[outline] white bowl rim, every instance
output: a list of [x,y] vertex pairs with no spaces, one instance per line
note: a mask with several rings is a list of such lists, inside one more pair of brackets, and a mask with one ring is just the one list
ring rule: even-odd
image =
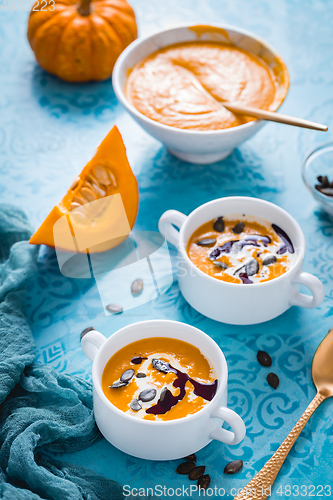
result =
[[323,143],[317,146],[311,150],[306,155],[303,160],[302,165],[302,178],[305,185],[310,191],[313,196],[318,200],[322,200],[329,204],[333,204],[333,199],[322,193],[314,188],[308,181],[306,173],[308,163],[312,156],[318,153],[322,150],[320,154],[324,154],[325,150],[333,152],[333,141],[328,141],[330,142]]
[[170,31],[198,26],[209,26],[224,29],[229,29],[241,34],[249,37],[259,42],[275,55],[284,65],[286,75],[288,79],[288,84],[286,89],[286,93],[282,101],[274,111],[277,111],[283,103],[287,96],[289,88],[289,74],[288,69],[283,59],[280,55],[270,44],[260,37],[247,30],[242,29],[232,25],[220,23],[213,24],[209,23],[201,24],[184,23],[176,24],[167,28],[157,30],[150,34],[143,37],[140,37],[127,46],[118,58],[115,64],[112,74],[112,85],[117,98],[128,111],[142,121],[150,125],[154,125],[161,130],[176,131],[184,135],[209,134],[213,135],[222,134],[229,134],[237,130],[245,130],[248,128],[255,128],[262,125],[263,120],[255,120],[237,126],[224,129],[214,130],[192,130],[179,128],[163,124],[146,116],[135,108],[126,98],[124,90],[119,83],[122,66],[133,49],[150,39],[162,33]]
[[[104,344],[111,343],[113,337],[114,338],[120,336],[127,330],[135,329],[137,325],[157,323],[167,323],[171,328],[175,325],[180,325],[184,328],[195,330],[205,337],[212,346],[218,351],[222,367],[222,377],[218,381],[218,386],[217,391],[212,400],[208,402],[205,406],[193,414],[182,417],[177,419],[161,421],[155,420],[146,420],[138,418],[124,412],[115,406],[106,396],[102,388],[101,380],[99,378],[97,374],[97,367],[104,343],[99,349],[95,357],[92,368],[93,382],[93,386],[102,400],[107,406],[110,409],[126,419],[133,422],[133,420],[140,425],[176,425],[182,422],[192,420],[199,418],[204,413],[210,411],[210,407],[219,400],[223,392],[227,390],[228,368],[226,360],[223,352],[219,345],[207,334],[198,328],[183,322],[161,319],[154,319],[152,320],[146,320],[130,324],[118,330],[109,337]],[[103,370],[104,372],[105,364]]]
[[[277,281],[283,279],[293,271],[299,264],[304,257],[306,241],[302,229],[296,220],[286,210],[271,202],[259,198],[240,196],[231,196],[229,197],[219,198],[208,202],[201,205],[191,212],[182,226],[180,230],[179,238],[181,239],[182,237],[189,217],[195,216],[202,208],[215,203],[221,200],[229,200],[238,201],[249,200],[265,204],[268,204],[274,207],[290,220],[291,220],[295,228],[298,233],[302,244],[301,251],[297,251],[297,259],[292,267],[283,274],[271,280],[263,282],[253,283],[248,287],[250,291],[254,287],[274,286]],[[186,251],[187,241],[180,241],[179,250],[183,257],[187,260],[188,264],[202,276],[208,279],[221,284],[221,286],[235,287],[239,287],[241,283],[232,283],[217,279],[201,271],[190,259]],[[292,238],[291,239],[294,246]]]

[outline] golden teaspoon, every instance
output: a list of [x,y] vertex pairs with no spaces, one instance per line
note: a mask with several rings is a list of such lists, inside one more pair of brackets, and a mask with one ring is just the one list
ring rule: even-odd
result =
[[217,103],[231,112],[261,119],[299,127],[321,131],[328,131],[328,126],[307,120],[262,109],[245,106],[241,103],[236,103],[217,100],[211,95],[191,71],[178,64],[178,68],[191,80],[195,87],[209,99],[216,104]]
[[265,465],[233,500],[265,500],[271,493],[271,488],[280,469],[289,452],[299,435],[314,412],[325,399],[333,396],[333,329],[331,329],[322,341],[314,354],[312,365],[312,377],[318,392],[294,427],[275,453]]

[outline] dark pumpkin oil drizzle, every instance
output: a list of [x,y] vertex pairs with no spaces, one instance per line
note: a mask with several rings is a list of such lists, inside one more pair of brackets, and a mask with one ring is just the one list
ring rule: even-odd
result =
[[290,253],[294,253],[294,247],[289,237],[285,232],[285,231],[275,224],[271,224],[273,229],[276,233],[282,240],[284,244],[276,253],[280,255],[286,253],[287,251]]
[[[210,260],[215,260],[223,253],[230,253],[235,243],[239,243],[239,252],[244,246],[249,245],[257,247],[262,246],[258,243],[260,240],[265,247],[271,242],[271,238],[269,236],[255,235],[250,235],[243,240],[232,240],[228,241],[221,246],[216,248],[211,252],[209,256]],[[272,228],[284,243],[282,247],[276,252],[279,256],[287,252],[294,253],[294,247],[288,235],[280,227],[275,224],[272,224]],[[241,279],[244,284],[254,284],[248,277],[247,273],[244,272],[239,274],[239,278]],[[261,254],[257,254],[257,258]]]
[[141,364],[143,360],[149,359],[146,357],[136,356],[131,359],[131,363],[136,364]]
[[169,367],[169,372],[174,372],[177,376],[173,383],[174,388],[179,388],[180,392],[177,396],[173,395],[170,390],[166,388],[164,392],[163,397],[158,400],[157,404],[147,409],[146,408],[146,413],[155,415],[164,414],[185,397],[186,393],[185,385],[188,380],[194,387],[194,394],[210,402],[216,394],[218,382],[217,380],[210,384],[205,384],[195,381],[187,374],[173,367],[168,363],[165,364]]

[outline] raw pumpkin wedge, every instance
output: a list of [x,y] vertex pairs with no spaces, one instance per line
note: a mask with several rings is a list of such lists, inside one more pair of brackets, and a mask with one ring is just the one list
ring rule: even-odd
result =
[[127,159],[125,146],[119,131],[115,125],[102,142],[95,155],[73,182],[70,188],[62,199],[53,209],[30,240],[30,244],[43,244],[64,251],[78,253],[90,253],[107,251],[123,242],[127,237],[134,225],[138,211],[139,197],[137,180],[132,171]]

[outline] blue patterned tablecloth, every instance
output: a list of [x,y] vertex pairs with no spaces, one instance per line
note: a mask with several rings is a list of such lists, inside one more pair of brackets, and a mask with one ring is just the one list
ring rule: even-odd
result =
[[[304,231],[307,242],[305,269],[320,278],[325,285],[325,302],[317,310],[306,310],[294,307],[277,319],[257,326],[243,327],[223,325],[201,316],[185,302],[175,280],[169,291],[148,304],[116,316],[105,317],[95,284],[88,280],[73,280],[60,275],[54,252],[43,247],[40,254],[38,278],[29,291],[28,316],[37,343],[39,361],[51,364],[57,369],[91,380],[91,365],[80,350],[79,335],[83,328],[92,325],[108,336],[123,326],[145,319],[166,318],[183,321],[200,328],[210,335],[223,349],[229,365],[229,405],[243,417],[247,427],[247,436],[240,445],[231,448],[214,441],[198,453],[198,462],[206,464],[213,486],[226,489],[225,498],[231,498],[230,489],[242,487],[250,480],[277,448],[315,394],[311,379],[311,360],[318,343],[332,325],[333,255],[333,224],[326,214],[320,211],[302,183],[300,170],[303,157],[315,145],[332,139],[332,135],[268,123],[258,135],[235,151],[228,159],[212,165],[200,166],[184,163],[171,156],[164,147],[141,130],[118,103],[110,81],[84,85],[66,84],[47,74],[37,66],[26,39],[27,13],[1,9],[0,14],[0,200],[15,203],[26,211],[36,228],[64,192],[114,123],[118,125],[126,145],[130,162],[139,181],[141,201],[136,229],[156,231],[159,218],[164,211],[171,208],[188,213],[201,204],[218,197],[237,195],[260,197],[280,205],[297,219]],[[224,22],[250,30],[269,41],[283,56],[290,70],[291,87],[282,111],[333,126],[333,32],[333,3],[322,0],[252,0],[181,0],[132,0],[142,36],[160,27],[183,22],[203,23]],[[333,485],[332,455],[333,435],[333,401],[327,401],[321,406],[304,431],[283,466],[274,489],[274,498],[287,497],[290,485],[292,496],[306,497],[328,495],[328,488],[321,491],[320,486]],[[174,474],[178,462],[151,462],[133,458],[120,452],[102,440],[89,449],[72,455],[66,460],[84,465],[108,477],[137,488],[159,485],[173,487],[189,486],[189,479]],[[274,391],[266,381],[267,370],[256,362],[257,349],[269,350],[273,359],[273,369],[280,377],[280,386]],[[241,457],[246,465],[235,477],[222,474],[226,462]]]

